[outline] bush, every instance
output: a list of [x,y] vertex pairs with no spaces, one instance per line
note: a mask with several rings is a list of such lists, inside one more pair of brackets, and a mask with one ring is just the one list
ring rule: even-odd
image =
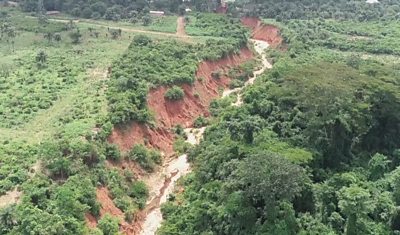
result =
[[209,124],[209,123],[208,119],[202,116],[199,116],[194,122],[193,126],[197,128],[203,127]]
[[110,160],[117,161],[119,161],[121,159],[121,155],[119,150],[117,146],[113,144],[107,144],[106,147],[106,158]]
[[188,152],[188,151],[192,146],[191,144],[186,142],[182,137],[180,137],[176,139],[173,146],[175,152],[180,153],[178,154],[183,154]]
[[159,152],[154,150],[148,150],[144,145],[140,144],[136,144],[129,153],[128,156],[129,159],[136,162],[147,171],[152,171],[154,168],[156,164],[160,164],[161,162],[161,156]]
[[215,71],[214,70],[211,74],[211,77],[214,79],[220,79],[221,77],[222,72],[219,70]]
[[137,181],[132,185],[130,189],[129,196],[135,199],[136,203],[138,204],[140,209],[144,208],[149,193],[148,189],[146,185],[143,181]]
[[99,221],[98,226],[98,228],[102,231],[104,235],[114,235],[118,233],[119,229],[119,223],[118,219],[115,218],[108,214],[107,214]]
[[169,99],[170,100],[179,100],[183,98],[185,94],[182,88],[181,88],[177,86],[174,86],[168,90],[165,94],[165,98]]
[[237,87],[242,87],[246,84],[242,81],[237,79],[233,79],[233,81],[232,79],[229,85],[230,89],[239,88]]
[[145,46],[152,42],[151,38],[147,37],[149,36],[143,35],[135,35],[133,39],[133,43],[134,45]]

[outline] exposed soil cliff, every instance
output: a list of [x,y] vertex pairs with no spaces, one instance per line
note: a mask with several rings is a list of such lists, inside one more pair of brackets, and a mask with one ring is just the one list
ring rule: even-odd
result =
[[210,102],[214,99],[220,96],[219,90],[228,87],[230,80],[228,77],[222,76],[218,79],[212,78],[212,73],[218,71],[227,71],[229,68],[237,66],[253,58],[252,52],[247,48],[242,48],[239,54],[229,56],[217,61],[204,61],[199,64],[196,74],[196,80],[192,85],[186,84],[181,86],[185,93],[184,99],[176,101],[171,101],[165,98],[164,96],[168,88],[164,87],[159,87],[151,91],[150,92],[148,98],[148,106],[155,115],[157,126],[168,128],[175,127],[178,123],[184,127],[191,127],[195,119],[200,115],[207,116],[209,115],[208,110]]
[[123,128],[114,128],[110,137],[109,136],[109,141],[114,144],[118,145],[121,151],[127,151],[131,149],[135,144],[143,144],[147,146],[155,148],[161,151],[167,156],[171,155],[173,152],[173,143],[174,135],[167,129],[162,127],[152,128],[146,125],[140,124],[134,122],[127,125]]
[[277,47],[281,45],[283,40],[282,36],[280,34],[280,30],[276,26],[267,24],[264,24],[260,19],[252,17],[246,17],[241,19],[242,23],[246,26],[252,29],[252,38],[258,40],[266,41],[271,47]]
[[186,84],[182,85],[185,95],[182,100],[174,101],[167,100],[164,96],[168,88],[163,86],[157,88],[150,91],[148,97],[148,107],[154,113],[156,121],[156,128],[151,128],[146,125],[136,123],[132,123],[122,128],[114,128],[110,137],[109,141],[119,146],[122,151],[128,151],[135,144],[143,144],[157,149],[164,153],[165,157],[173,155],[173,145],[174,135],[171,131],[171,128],[179,124],[185,127],[190,127],[199,115],[208,116],[208,108],[211,101],[219,96],[219,88],[225,89],[229,84],[230,79],[224,76],[218,79],[212,78],[212,73],[216,71],[225,71],[253,58],[252,52],[247,48],[242,48],[239,54],[229,56],[217,61],[204,61],[199,64],[196,74],[196,80],[193,85]]

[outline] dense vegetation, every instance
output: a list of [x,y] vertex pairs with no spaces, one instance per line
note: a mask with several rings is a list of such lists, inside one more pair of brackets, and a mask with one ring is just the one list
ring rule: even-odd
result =
[[[120,153],[116,147],[107,143],[106,139],[109,135],[112,127],[106,122],[107,104],[105,91],[108,67],[112,60],[116,59],[125,51],[131,40],[131,34],[122,31],[117,38],[111,37],[111,30],[94,24],[77,24],[73,22],[43,22],[30,18],[13,8],[4,8],[1,12],[0,24],[1,28],[0,51],[3,56],[0,60],[1,71],[0,140],[0,192],[1,196],[18,188],[23,194],[18,204],[1,209],[0,234],[88,234],[89,230],[84,221],[84,216],[87,212],[98,218],[100,207],[96,199],[96,187],[107,187],[115,205],[123,211],[127,221],[132,220],[135,213],[144,206],[148,193],[145,184],[134,179],[132,172],[105,167],[106,159],[116,164],[123,160],[130,161],[130,157]],[[149,165],[149,169],[160,162],[160,155],[154,151],[149,151],[147,155],[138,157],[141,163]],[[119,224],[106,218],[99,221],[99,227],[105,233],[114,229]],[[75,37],[69,37],[71,33],[79,35],[77,42]]]
[[[149,193],[145,184],[135,179],[134,173],[122,164],[137,164],[147,172],[152,172],[163,159],[158,151],[149,149],[143,145],[136,145],[129,151],[122,153],[107,141],[114,123],[124,123],[131,120],[148,121],[152,118],[147,110],[146,99],[149,89],[162,85],[173,87],[194,82],[196,69],[200,60],[221,58],[229,53],[238,51],[246,42],[247,30],[236,21],[230,21],[221,16],[226,27],[234,30],[235,34],[217,35],[217,30],[202,36],[191,44],[166,39],[161,36],[136,35],[118,28],[126,23],[113,22],[109,28],[103,26],[103,21],[85,21],[81,22],[33,18],[13,8],[6,8],[1,14],[1,33],[0,50],[5,56],[0,59],[2,69],[1,74],[0,137],[0,196],[17,189],[23,193],[18,204],[2,208],[0,212],[0,234],[114,234],[120,222],[108,216],[100,217],[100,207],[95,194],[107,194],[124,214],[124,221],[131,222],[139,210],[144,207]],[[88,213],[98,219],[98,229],[92,230],[85,225],[85,217]],[[182,152],[187,152],[188,146],[182,137],[180,148]],[[220,27],[216,22],[205,26],[210,29]],[[199,118],[198,125],[204,125],[205,121]]]
[[[398,208],[398,159],[400,151],[399,128],[400,118],[399,67],[397,36],[399,23],[384,15],[379,15],[388,21],[360,22],[313,19],[309,20],[287,18],[285,24],[267,20],[280,26],[288,48],[281,50],[269,50],[269,56],[275,67],[257,80],[255,85],[247,89],[243,96],[244,105],[239,108],[232,108],[229,101],[223,100],[212,103],[210,109],[215,118],[214,124],[207,129],[204,141],[189,154],[195,171],[184,180],[185,192],[176,192],[162,208],[166,221],[160,230],[159,234],[397,234],[400,230]],[[291,1],[281,1],[269,8],[286,6],[286,12],[297,11],[304,4],[318,4],[318,1],[300,1],[287,10]],[[340,2],[328,11],[343,7]],[[391,1],[383,1],[386,7]],[[308,18],[316,17],[311,12]],[[269,3],[261,0],[259,4]]]
[[[267,51],[275,67],[257,79],[254,85],[244,90],[242,107],[231,107],[236,97],[227,97],[210,104],[211,117],[198,116],[194,124],[195,128],[209,125],[201,144],[193,149],[186,141],[182,126],[173,128],[177,136],[173,148],[178,153],[188,153],[194,170],[182,182],[183,189],[170,196],[162,210],[165,220],[159,234],[388,234],[400,234],[400,176],[398,167],[400,160],[400,52],[398,18],[398,1],[381,0],[379,4],[370,5],[361,0],[321,1],[251,1],[237,1],[230,12],[274,18],[264,20],[281,28],[285,46]],[[247,43],[248,32],[237,19],[221,15],[197,13],[186,16],[188,34],[194,36],[191,44],[155,36],[135,35],[117,28],[127,22],[107,22],[112,28],[102,27],[105,21],[61,22],[31,18],[15,9],[5,8],[0,11],[0,51],[3,56],[0,61],[0,195],[17,189],[23,192],[19,203],[0,209],[0,234],[116,234],[120,221],[107,214],[100,219],[100,205],[95,194],[106,193],[122,212],[125,221],[130,222],[145,205],[149,192],[144,182],[137,180],[129,166],[134,162],[150,174],[162,160],[161,153],[141,145],[135,145],[124,154],[107,141],[114,124],[124,124],[131,121],[152,122],[146,100],[149,90],[158,86],[171,87],[166,99],[182,99],[181,83],[193,83],[198,62],[207,59],[214,60],[235,52]],[[49,1],[18,0],[23,10],[41,15],[44,10],[57,10],[79,17],[115,20],[127,19],[132,27],[149,23],[148,9],[165,9],[172,12],[183,10],[182,1]],[[239,87],[252,75],[253,61],[225,71],[232,79],[231,88]],[[196,0],[189,3],[198,10],[213,11],[219,7],[219,1]],[[97,229],[89,229],[84,221],[88,213],[98,219]],[[163,26],[168,20],[168,33],[175,18],[171,17],[164,22],[159,21],[153,30]],[[214,71],[213,78],[220,79],[222,71]]]
[[236,5],[242,8],[238,11],[247,15],[260,16],[267,18],[273,18],[282,21],[293,19],[311,19],[318,18],[342,20],[344,19],[351,20],[367,21],[370,20],[391,20],[400,18],[400,5],[398,1],[394,0],[380,0],[379,3],[368,3],[364,0],[290,0],[286,1],[270,0],[238,0],[230,9],[233,13],[237,13]]
[[128,19],[141,19],[146,16],[151,8],[161,10],[165,10],[169,12],[178,12],[180,6],[182,2],[178,0],[171,1],[161,0],[152,1],[150,2],[145,0],[123,1],[102,0],[96,1],[86,1],[74,0],[62,1],[46,0],[42,1],[30,0],[20,0],[21,7],[24,11],[31,12],[37,12],[41,7],[40,2],[42,2],[42,9],[49,11],[61,11],[78,17],[87,18],[103,18],[111,20]]

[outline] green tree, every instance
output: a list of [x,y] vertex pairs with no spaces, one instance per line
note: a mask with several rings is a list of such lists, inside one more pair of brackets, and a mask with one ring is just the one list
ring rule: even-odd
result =
[[344,187],[338,192],[338,196],[339,200],[338,205],[342,213],[346,215],[347,219],[346,223],[345,232],[346,235],[358,235],[363,230],[359,223],[361,219],[374,209],[374,204],[371,200],[371,196],[369,191],[359,186],[353,184],[348,187]]
[[247,143],[249,144],[253,143],[254,139],[254,135],[259,131],[260,131],[263,123],[263,120],[257,116],[250,116],[246,118],[244,119],[246,120],[237,119],[227,120],[226,124],[231,135],[231,138],[235,140],[243,140]]
[[270,222],[274,221],[277,215],[275,210],[277,205],[277,202],[283,200],[291,200],[300,193],[305,183],[309,181],[309,180],[302,168],[289,162],[288,160],[281,156],[271,153],[265,152],[267,153],[258,153],[250,155],[240,163],[237,170],[234,174],[236,180],[249,199],[253,201],[255,204],[264,205],[267,212],[267,216]]
[[368,164],[370,175],[371,176],[369,176],[371,180],[376,180],[382,177],[388,171],[389,167],[389,165],[391,162],[386,156],[378,153],[376,153],[370,160]]
[[60,42],[62,39],[61,34],[59,33],[55,33],[54,35],[54,39],[56,42]]
[[49,32],[45,33],[43,37],[48,40],[48,44],[49,43],[53,40],[54,36],[53,34],[54,33]]
[[152,23],[152,19],[150,15],[145,15],[144,17],[143,15],[142,21],[144,26],[147,26],[151,24]]

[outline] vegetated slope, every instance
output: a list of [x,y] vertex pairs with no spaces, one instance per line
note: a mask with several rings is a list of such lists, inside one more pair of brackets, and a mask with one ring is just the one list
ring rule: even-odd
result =
[[[16,9],[2,9],[0,21],[2,29],[7,31],[7,36],[3,35],[0,40],[2,56],[0,73],[3,94],[2,101],[1,113],[8,117],[10,112],[15,116],[15,120],[3,118],[1,131],[0,166],[0,195],[17,190],[20,197],[15,206],[11,201],[1,205],[0,234],[88,234],[102,229],[106,231],[109,227],[119,229],[118,221],[111,220],[106,215],[102,221],[101,217],[108,208],[118,208],[127,221],[131,220],[135,212],[145,203],[147,196],[147,187],[134,178],[132,172],[106,166],[106,158],[118,162],[121,156],[118,150],[107,142],[106,138],[111,130],[105,118],[107,102],[104,92],[107,87],[104,83],[108,79],[107,72],[110,61],[120,56],[129,44],[131,35],[126,31],[116,38],[110,38],[107,28],[99,28],[94,24],[89,28],[80,24],[53,22],[39,22],[34,18],[26,17]],[[103,207],[97,200],[96,190],[103,189],[106,184],[108,190],[106,194],[116,207]],[[134,159],[151,155],[151,162],[145,162],[149,168],[158,162],[156,152],[141,148],[135,152]],[[92,215],[91,219],[99,220],[99,229],[92,231],[85,224],[85,215]],[[11,102],[15,88],[19,88],[22,94],[29,94],[30,100],[17,100]],[[33,175],[33,165],[40,165],[40,170]],[[41,104],[43,100],[46,105],[36,110]],[[15,125],[9,125],[12,120]]]
[[[399,63],[395,61],[376,59],[372,54],[367,60],[349,52],[364,52],[369,50],[356,42],[347,45],[346,53],[332,49],[319,37],[321,30],[310,30],[314,24],[337,30],[342,30],[343,35],[352,33],[346,25],[352,24],[357,33],[378,34],[384,25],[389,25],[396,32],[395,22],[373,22],[381,26],[368,31],[369,23],[343,22],[315,22],[311,20],[303,22],[293,21],[286,25],[297,25],[296,30],[284,27],[283,34],[289,45],[288,51],[270,50],[269,55],[275,63],[273,68],[243,93],[243,105],[239,108],[227,107],[222,101],[212,106],[212,112],[218,115],[218,120],[206,131],[203,142],[189,154],[194,168],[183,184],[184,192],[176,192],[162,209],[166,221],[160,229],[159,234],[371,234],[389,234],[400,229],[397,207],[399,203],[398,189],[399,171],[398,167],[400,123]],[[386,47],[393,55],[398,48],[395,44],[374,45],[370,47]],[[393,41],[392,34],[375,38],[382,41]],[[336,43],[346,45],[346,40],[342,39]]]

